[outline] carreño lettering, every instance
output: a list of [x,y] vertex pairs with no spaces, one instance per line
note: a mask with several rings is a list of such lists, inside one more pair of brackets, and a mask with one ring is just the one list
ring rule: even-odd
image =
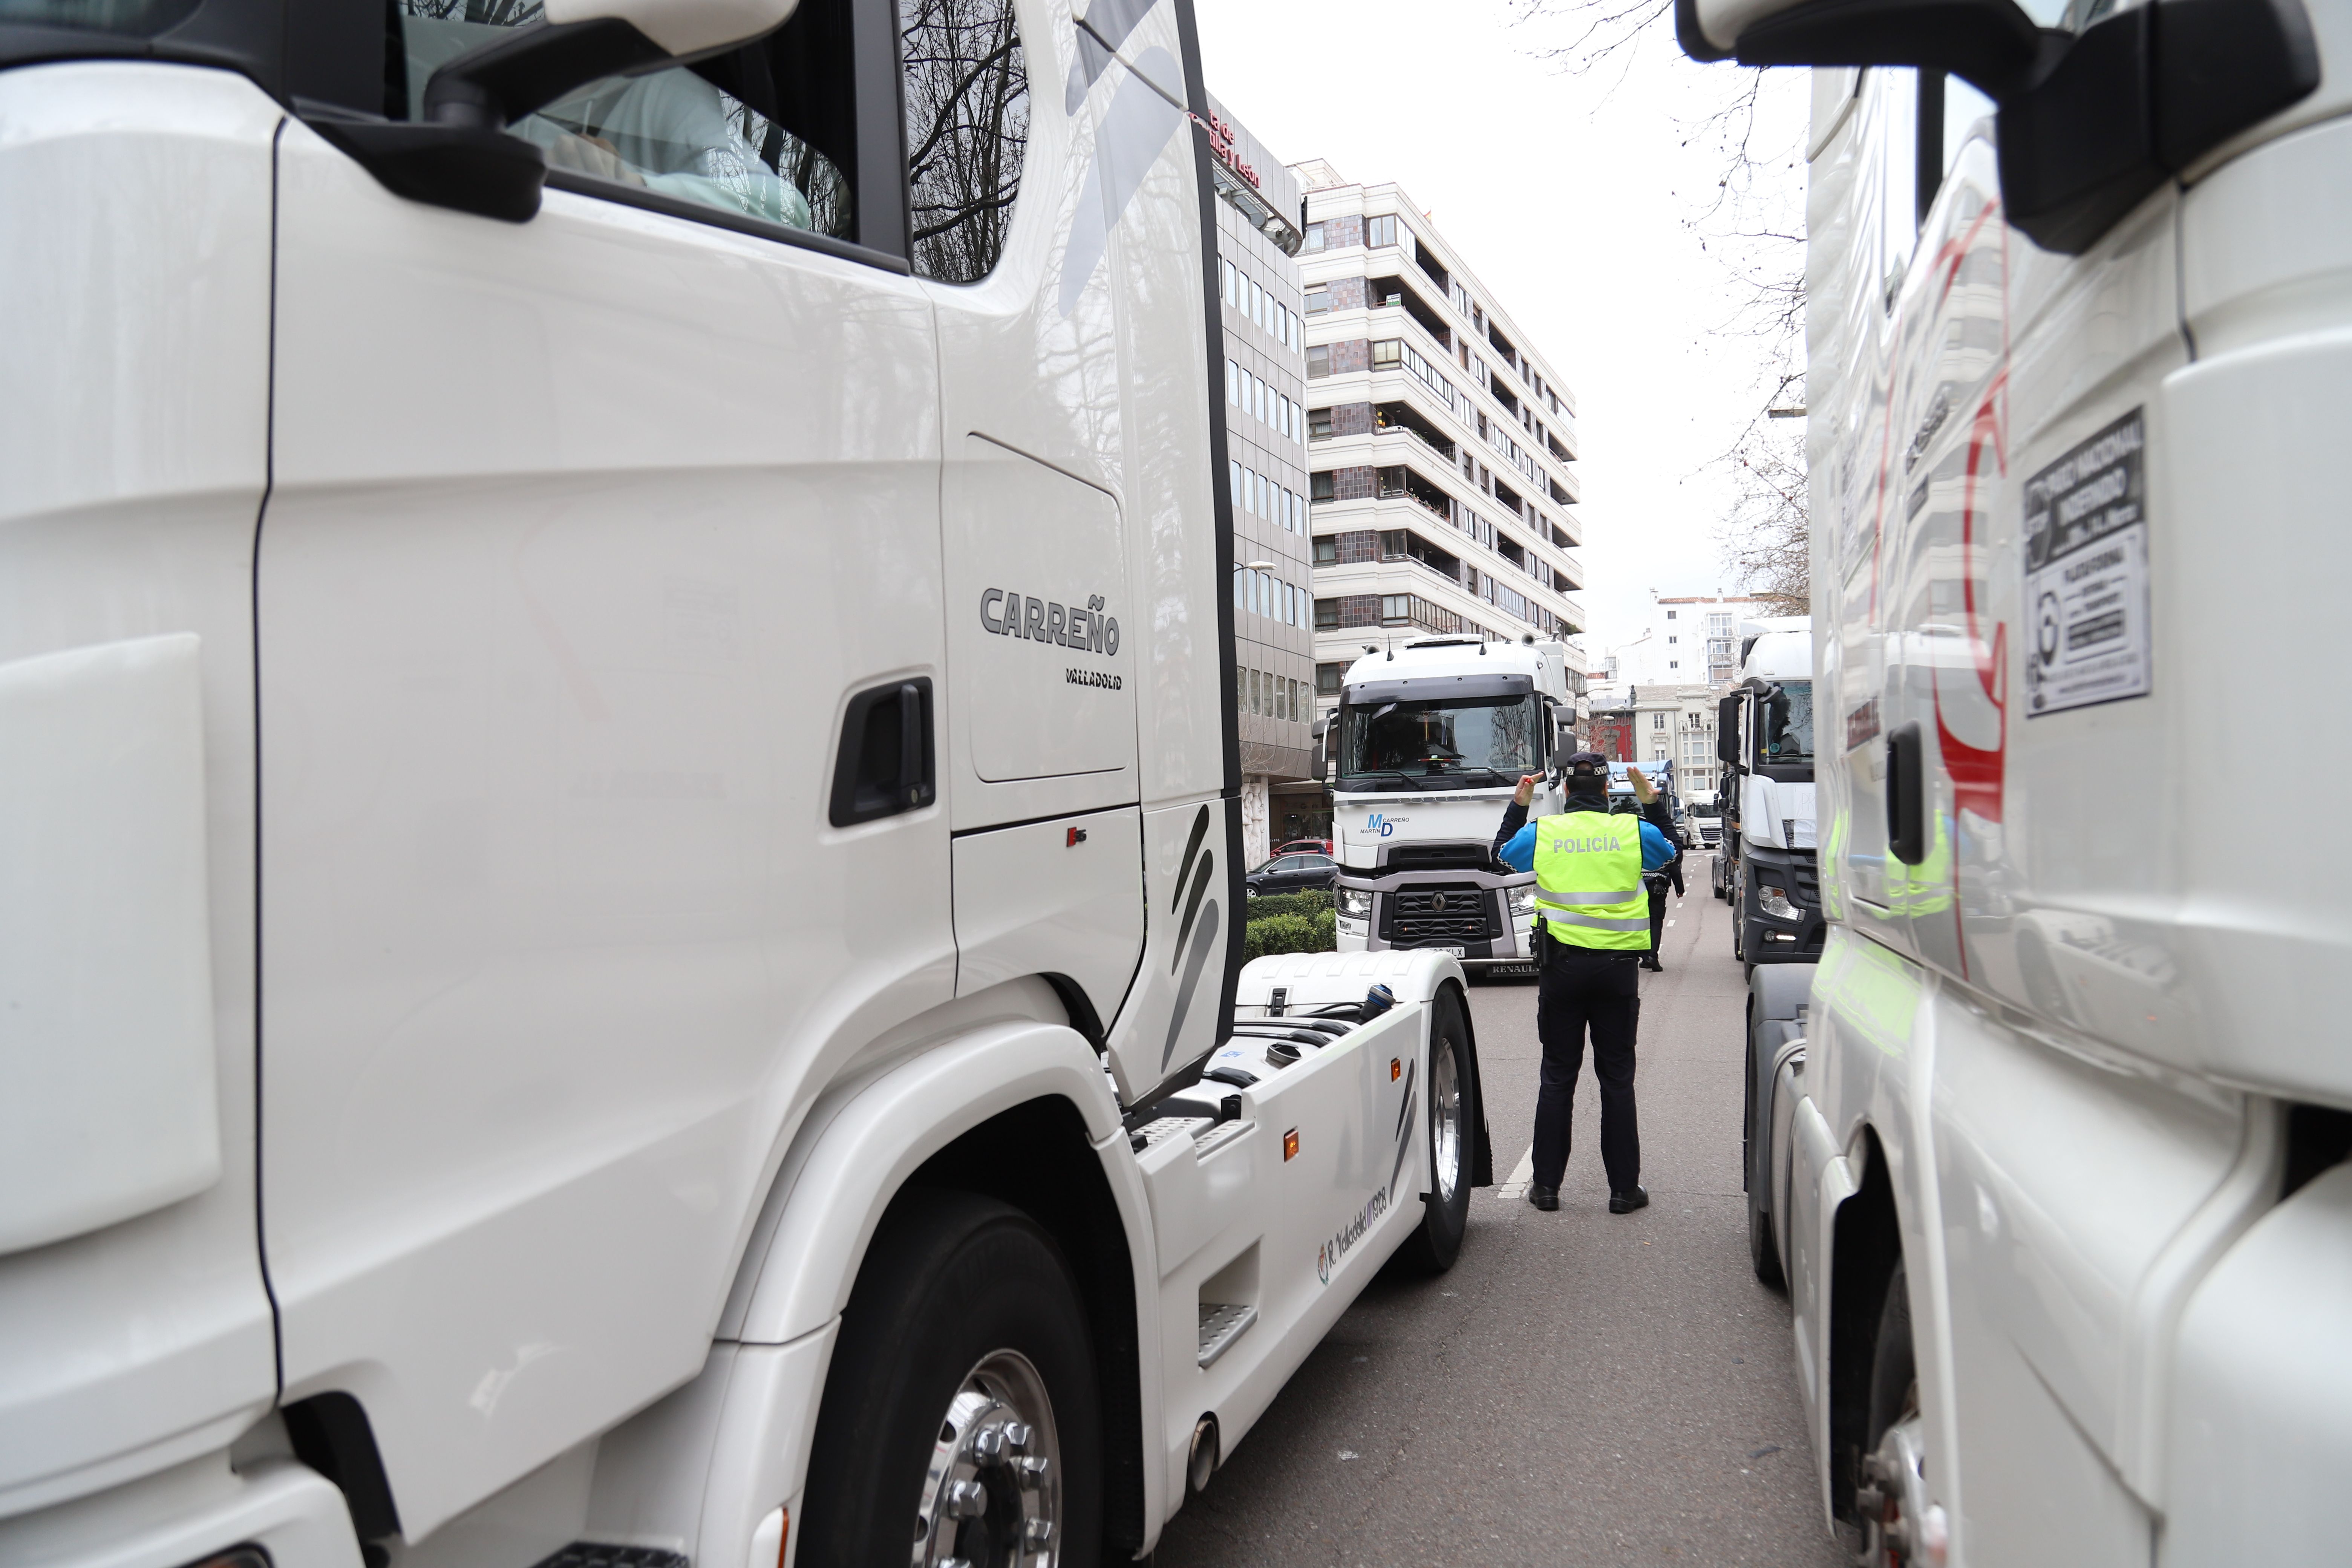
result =
[[1118,651],[1121,633],[1118,618],[1102,614],[1107,601],[1099,595],[1089,596],[1084,607],[1044,600],[1012,590],[991,588],[982,593],[979,607],[982,625],[991,633],[1062,647],[1072,650],[1114,657]]

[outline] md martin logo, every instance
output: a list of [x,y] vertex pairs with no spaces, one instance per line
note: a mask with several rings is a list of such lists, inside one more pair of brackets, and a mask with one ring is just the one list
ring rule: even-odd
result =
[[1383,837],[1392,836],[1398,822],[1405,819],[1391,818],[1381,812],[1374,812],[1368,815],[1365,826],[1365,832]]
[[1121,644],[1118,619],[1103,615],[1106,599],[1098,595],[1089,596],[1084,607],[1070,606],[997,587],[983,592],[979,607],[982,625],[990,633],[1057,646],[1076,651],[1116,657]]

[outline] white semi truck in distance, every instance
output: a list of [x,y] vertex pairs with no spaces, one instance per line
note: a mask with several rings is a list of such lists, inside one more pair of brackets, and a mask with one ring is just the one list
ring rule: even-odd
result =
[[1782,617],[1742,624],[1742,659],[1736,686],[1718,700],[1717,747],[1723,777],[1720,845],[1712,873],[1717,893],[1732,904],[1734,955],[1748,964],[1818,961],[1824,936],[1818,878],[1815,826],[1812,637],[1809,617]]
[[1787,1284],[1825,1516],[1867,1563],[2142,1567],[2343,1562],[2352,1429],[2352,1043],[2339,988],[2352,963],[2342,840],[2266,856],[2261,800],[2234,788],[2229,761],[2294,732],[2308,775],[2333,780],[2352,764],[2352,725],[2297,721],[2333,708],[2332,623],[2303,610],[2308,589],[2352,574],[2339,484],[2352,399],[2352,5],[2343,0],[2163,0],[2135,5],[1679,0],[1677,31],[1694,55],[1813,67],[1807,156],[1810,502],[1824,949],[1819,965],[1765,966],[1752,975],[1746,1178],[1757,1272]]
[[[1233,494],[1219,417],[1215,159],[1189,0],[897,6],[887,0],[569,0],[564,7],[429,0],[27,0],[0,11],[0,1563],[61,1568],[767,1568],[875,1563],[1070,1568],[1140,1557],[1387,1260],[1445,1268],[1490,1163],[1461,965],[1441,952],[1353,952],[1242,963]],[[1298,322],[1265,316],[1264,352],[1303,354]]]
[[1557,642],[1499,642],[1471,637],[1427,637],[1367,654],[1351,664],[1343,678],[1340,704],[1327,728],[1326,757],[1339,868],[1335,889],[1339,951],[1437,950],[1471,969],[1497,973],[1531,973],[1535,879],[1495,861],[1492,842],[1520,777],[1544,774],[1530,816],[1562,809],[1559,764],[1572,750],[1576,710],[1564,645]]

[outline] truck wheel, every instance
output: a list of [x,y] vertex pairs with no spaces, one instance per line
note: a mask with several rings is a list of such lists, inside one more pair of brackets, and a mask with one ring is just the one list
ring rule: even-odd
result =
[[1901,1568],[1944,1560],[1948,1531],[1945,1511],[1928,1501],[1926,1479],[1926,1428],[1920,1409],[1905,1265],[1898,1261],[1889,1283],[1875,1344],[1869,1394],[1869,1447],[1863,1462],[1855,1499],[1864,1537],[1861,1561],[1874,1568]]
[[967,1194],[916,1190],[896,1201],[877,1234],[844,1314],[824,1394],[807,1479],[799,1561],[850,1568],[899,1568],[950,1563],[1093,1568],[1100,1536],[1100,1400],[1087,1317],[1061,1253],[1043,1229],[1010,1205]]
[[1427,1123],[1431,1176],[1421,1224],[1405,1241],[1397,1255],[1411,1268],[1432,1274],[1448,1270],[1458,1256],[1465,1231],[1472,1180],[1473,1142],[1477,1115],[1467,1026],[1459,996],[1450,988],[1442,990],[1433,1005],[1429,1058]]
[[1758,1280],[1771,1289],[1783,1289],[1784,1280],[1778,1256],[1772,1219],[1763,1206],[1770,1191],[1769,1163],[1772,1152],[1766,1145],[1771,1124],[1770,1102],[1757,1080],[1758,1043],[1752,1018],[1755,1005],[1751,992],[1747,1060],[1747,1136],[1743,1142],[1747,1157],[1746,1202],[1751,1265]]

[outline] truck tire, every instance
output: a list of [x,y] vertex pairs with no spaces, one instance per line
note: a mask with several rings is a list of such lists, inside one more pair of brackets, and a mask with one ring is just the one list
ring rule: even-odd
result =
[[1473,1174],[1474,1142],[1480,1121],[1466,1021],[1458,994],[1449,986],[1440,991],[1433,1008],[1428,1068],[1428,1108],[1425,1119],[1430,1155],[1430,1184],[1423,1201],[1423,1219],[1396,1254],[1406,1268],[1433,1275],[1449,1269],[1458,1256],[1465,1237]]
[[1898,1259],[1889,1283],[1877,1332],[1869,1390],[1867,1436],[1856,1495],[1864,1540],[1860,1561],[1873,1568],[1911,1568],[1917,1563],[1944,1561],[1948,1531],[1943,1510],[1927,1502],[1926,1425],[1921,1415],[1905,1264]]
[[1101,1535],[1100,1402],[1089,1325],[1069,1270],[1053,1239],[1029,1217],[1004,1204],[967,1194],[918,1188],[899,1195],[879,1226],[844,1313],[820,1408],[799,1527],[798,1561],[849,1568],[897,1568],[949,1562],[1027,1563],[1034,1554],[1073,1568],[1095,1568]]
[[1754,1276],[1767,1288],[1778,1291],[1785,1289],[1785,1280],[1779,1258],[1772,1217],[1759,1206],[1757,1194],[1752,1185],[1747,1196],[1749,1247]]
[[1748,1124],[1743,1143],[1746,1163],[1745,1193],[1751,1265],[1757,1279],[1769,1289],[1782,1289],[1785,1283],[1779,1259],[1772,1218],[1764,1206],[1771,1189],[1769,1136],[1772,1121],[1769,1099],[1759,1092],[1759,1042],[1754,1019],[1756,1003],[1752,991],[1749,997],[1746,1069],[1748,1084],[1745,1112]]

